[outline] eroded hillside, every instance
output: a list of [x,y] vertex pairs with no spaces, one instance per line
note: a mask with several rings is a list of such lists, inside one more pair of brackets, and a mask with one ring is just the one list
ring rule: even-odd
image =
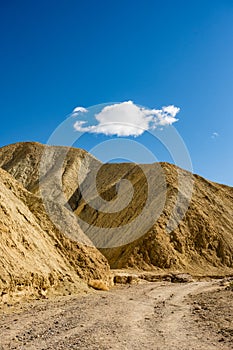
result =
[[[39,226],[38,231],[43,230],[49,225],[53,225],[53,229],[60,234],[58,241],[81,242],[86,246],[88,257],[90,246],[94,243],[108,260],[112,268],[162,269],[187,271],[198,274],[206,274],[231,273],[233,268],[233,188],[211,182],[199,176],[191,174],[173,165],[162,163],[140,165],[127,163],[119,164],[102,164],[86,152],[79,149],[63,147],[48,147],[35,143],[21,143],[0,148],[0,166],[8,172],[24,187],[28,197],[32,196],[25,205],[29,212],[28,216],[33,215]],[[97,256],[105,274],[107,270],[103,256],[95,250],[94,265]],[[67,260],[67,248],[61,243],[63,256]],[[15,205],[12,197],[8,202]],[[46,209],[41,211],[42,206]]]
[[[97,249],[89,244],[88,245],[80,243],[83,234],[80,228],[77,234],[81,234],[79,242],[70,239],[52,223],[45,210],[44,204],[39,197],[29,192],[5,171],[0,168],[0,281],[1,299],[3,302],[9,300],[16,300],[19,298],[32,296],[43,296],[55,293],[64,294],[75,292],[86,289],[86,282],[90,279],[102,279],[108,283],[110,276],[109,266],[107,261]],[[67,209],[54,203],[56,210],[59,210],[67,225],[73,223],[70,213]],[[71,226],[70,229],[75,229],[75,226]]]

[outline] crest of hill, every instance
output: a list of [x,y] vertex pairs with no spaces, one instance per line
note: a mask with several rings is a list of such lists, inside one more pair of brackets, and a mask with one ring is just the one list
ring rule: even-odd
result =
[[[68,199],[72,195],[73,189],[77,187],[77,174],[79,170],[81,159],[85,158],[88,167],[88,162],[98,162],[95,158],[90,155],[84,150],[70,147],[60,146],[49,146],[34,142],[18,142],[20,143],[11,144],[0,148],[0,167],[7,171],[29,191],[34,193],[38,193],[40,184],[51,188],[50,180],[57,177],[58,166],[62,161],[62,172],[61,176],[62,180],[62,189]],[[49,169],[43,169],[43,163],[45,167],[49,167]],[[56,186],[56,182],[52,185]]]
[[[91,205],[97,201],[95,197],[88,203],[82,198],[77,180],[77,174],[80,170],[84,159],[84,169],[91,169],[99,166],[100,162],[83,150],[71,148],[70,150],[64,147],[48,147],[35,143],[21,143],[4,147],[0,151],[0,166],[7,171],[32,193],[39,194],[38,177],[38,171],[42,155],[46,152],[50,163],[49,169],[45,169],[42,179],[42,184],[47,190],[46,196],[48,200],[56,198],[61,210],[68,202],[75,215],[77,215],[91,227],[104,228],[118,227],[134,221],[142,211],[147,193],[147,185],[144,174],[151,181],[152,189],[156,195],[156,204],[158,208],[163,205],[161,214],[144,233],[126,244],[122,244],[113,236],[107,243],[107,247],[101,244],[105,238],[95,234],[90,229],[87,233],[89,237],[107,258],[112,268],[160,269],[175,270],[200,274],[217,274],[232,273],[233,265],[233,188],[211,182],[197,175],[193,175],[173,165],[165,163],[138,166],[130,163],[116,164],[105,164],[99,170],[96,184],[101,197],[110,203],[114,201],[118,194],[117,185],[122,178],[130,181],[134,189],[134,194],[130,203],[122,210],[109,215],[104,212],[104,208],[100,205],[98,211],[93,209]],[[177,212],[184,210],[182,205],[188,201],[185,186],[180,191],[178,177],[191,179],[193,183],[193,189],[191,199],[183,218],[176,227],[167,233],[166,229],[169,225],[178,194],[181,194],[181,205],[176,208]],[[55,187],[58,174],[63,181],[60,185],[65,195],[65,200],[59,197],[60,189]],[[64,152],[61,174],[55,164],[58,158]],[[88,179],[83,181],[85,187],[92,191],[93,183]],[[128,189],[125,182],[122,186],[122,196],[128,197]],[[132,237],[136,232],[128,232]],[[138,230],[143,224],[143,220],[139,225]],[[151,215],[157,216],[152,211]]]

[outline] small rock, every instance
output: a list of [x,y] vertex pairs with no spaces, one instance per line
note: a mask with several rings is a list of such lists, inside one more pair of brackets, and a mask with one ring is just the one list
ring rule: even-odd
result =
[[180,273],[176,274],[172,274],[171,281],[173,283],[189,283],[194,281],[192,276],[189,274]]

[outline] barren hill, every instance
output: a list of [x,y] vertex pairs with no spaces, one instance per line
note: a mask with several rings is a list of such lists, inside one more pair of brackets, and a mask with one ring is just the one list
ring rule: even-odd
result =
[[[233,266],[233,188],[211,182],[199,176],[191,174],[173,165],[165,163],[159,163],[141,166],[129,163],[104,165],[83,150],[63,147],[48,147],[35,143],[20,143],[0,148],[0,166],[7,171],[27,189],[34,197],[33,215],[36,216],[41,204],[40,194],[41,190],[46,208],[43,217],[49,210],[50,220],[60,218],[60,231],[64,232],[70,238],[78,232],[78,240],[91,240],[107,258],[112,268],[167,269],[185,271],[200,274],[232,272]],[[80,227],[74,222],[73,213],[79,218]],[[77,173],[81,173],[81,178],[77,179]],[[45,163],[41,159],[48,159]]]

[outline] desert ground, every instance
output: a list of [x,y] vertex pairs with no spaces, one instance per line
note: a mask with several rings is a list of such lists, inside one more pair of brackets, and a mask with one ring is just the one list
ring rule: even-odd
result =
[[24,304],[12,306],[8,303],[2,311],[0,319],[1,339],[0,350],[20,349],[31,350],[48,350],[87,349],[91,350],[126,349],[170,350],[175,349],[185,350],[198,349],[202,350],[232,349],[233,337],[233,311],[232,302],[233,292],[230,286],[229,279],[197,281],[189,283],[153,282],[143,282],[139,284],[117,285],[107,292],[99,291],[92,291],[84,295],[57,297],[51,300],[39,300]]

